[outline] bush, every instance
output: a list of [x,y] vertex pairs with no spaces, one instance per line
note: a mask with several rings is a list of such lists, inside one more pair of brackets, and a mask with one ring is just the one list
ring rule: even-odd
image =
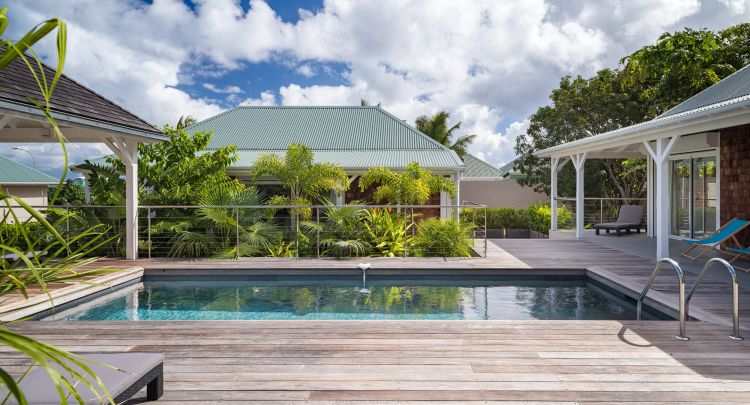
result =
[[432,256],[445,257],[470,257],[472,251],[470,247],[473,225],[449,219],[430,218],[420,222],[418,227],[418,231],[413,243],[414,253],[418,256],[428,257]]
[[[548,204],[539,203],[530,205],[530,206],[524,209],[502,208],[486,208],[487,222],[487,229],[530,229],[542,233],[547,234],[549,230],[551,219],[551,209]],[[465,222],[472,223],[477,226],[483,225],[484,215],[484,208],[466,208],[462,210],[462,217]],[[572,217],[571,212],[564,207],[558,207],[558,227],[562,228],[571,223]]]

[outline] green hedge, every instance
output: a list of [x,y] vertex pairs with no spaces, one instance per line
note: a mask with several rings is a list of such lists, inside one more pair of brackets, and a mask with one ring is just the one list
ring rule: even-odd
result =
[[[513,229],[530,229],[541,233],[548,234],[551,220],[551,209],[549,204],[534,204],[524,209],[504,208],[486,208],[487,229],[500,229],[504,228]],[[465,221],[470,223],[474,222],[478,226],[483,225],[484,208],[464,208],[462,211],[462,217]],[[570,211],[563,207],[558,207],[558,227],[563,228],[569,225],[573,219]]]

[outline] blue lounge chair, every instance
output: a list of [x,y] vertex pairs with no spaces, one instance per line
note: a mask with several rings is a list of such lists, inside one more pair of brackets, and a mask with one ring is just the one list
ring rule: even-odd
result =
[[[750,225],[750,221],[737,219],[735,218],[718,229],[713,233],[702,239],[691,239],[683,240],[683,242],[693,245],[679,255],[694,260],[713,250],[720,251],[721,245],[731,238],[735,242],[736,246],[741,246],[735,235],[745,228]],[[695,256],[690,256],[688,253],[697,248],[701,248],[702,252]]]
[[750,268],[746,268],[740,267],[735,264],[736,260],[743,256],[747,259],[750,258],[750,246],[745,248],[727,248],[725,249],[728,254],[734,254],[735,256],[729,261],[733,266],[735,268],[742,270],[746,272],[750,272]]

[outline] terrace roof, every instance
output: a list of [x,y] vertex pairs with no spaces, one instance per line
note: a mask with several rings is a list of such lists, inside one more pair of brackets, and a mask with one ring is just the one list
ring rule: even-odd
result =
[[[683,102],[654,119],[637,124],[578,140],[554,146],[535,153],[541,157],[559,157],[581,152],[610,151],[615,155],[622,151],[622,157],[635,154],[646,155],[641,143],[667,137],[713,131],[750,122],[750,114],[746,113],[750,105],[750,64],[724,79]],[[626,145],[637,144],[628,150]],[[598,157],[610,157],[605,154]]]

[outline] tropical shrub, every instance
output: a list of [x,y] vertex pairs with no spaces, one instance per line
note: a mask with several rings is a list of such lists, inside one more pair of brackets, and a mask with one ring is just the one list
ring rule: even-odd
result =
[[354,257],[365,256],[370,248],[369,244],[365,240],[365,234],[361,225],[364,218],[367,212],[361,205],[360,201],[354,201],[342,206],[335,206],[329,202],[326,202],[327,207],[324,211],[325,220],[321,232],[320,246],[323,250],[323,254],[333,256],[338,258],[345,257]]
[[471,237],[473,225],[450,219],[430,218],[419,222],[417,232],[413,242],[413,250],[416,256],[465,257],[470,257],[472,252],[471,245],[473,240]]
[[407,222],[404,216],[387,209],[380,209],[377,208],[367,211],[364,220],[364,226],[367,232],[368,241],[373,248],[376,255],[386,257],[396,257],[403,256],[406,250],[407,246],[411,244],[412,240],[410,233],[413,223]]
[[266,221],[266,215],[262,209],[250,208],[224,208],[228,206],[256,206],[261,204],[263,198],[254,187],[246,187],[235,181],[212,185],[205,189],[198,201],[201,206],[197,211],[198,219],[185,218],[179,221],[165,221],[157,224],[152,232],[160,233],[165,232],[174,234],[170,241],[169,257],[196,257],[211,256],[221,258],[234,258],[264,254],[280,240],[280,233],[274,225]]

